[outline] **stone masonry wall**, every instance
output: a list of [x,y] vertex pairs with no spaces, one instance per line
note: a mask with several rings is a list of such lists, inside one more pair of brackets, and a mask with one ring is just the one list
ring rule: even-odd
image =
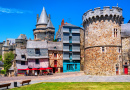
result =
[[[106,75],[110,76],[111,75],[115,75],[122,74],[123,70],[122,68],[122,64],[121,49],[121,26],[120,26],[122,19],[122,9],[117,7],[113,7],[111,11],[110,7],[104,7],[103,11],[102,9],[101,11],[100,8],[93,9],[95,10],[93,11],[91,10],[87,12],[83,15],[83,25],[85,29],[85,56],[84,71],[86,74],[95,75]],[[97,10],[102,12],[100,13],[95,11],[98,11]],[[115,15],[112,14],[116,13],[115,14]],[[117,11],[114,11],[115,10]]]
[[130,37],[123,37],[122,40],[122,53],[123,65],[128,66],[128,73],[130,76],[130,60],[129,62],[130,58]]
[[86,59],[85,62],[85,67],[84,69],[86,70],[84,70],[86,74],[97,75],[110,75],[108,76],[112,75],[116,75],[116,64],[120,65],[119,66],[119,74],[121,74],[122,70],[122,63],[120,59],[119,61],[119,56],[121,56],[121,53],[118,52],[118,47],[105,47],[105,51],[103,53],[102,51],[102,47],[95,47],[93,48],[89,48],[85,50],[85,56],[86,54],[85,59]]
[[81,70],[82,71],[83,71],[84,65],[84,30],[82,29],[80,29],[80,64],[81,68],[80,66]]
[[[110,21],[106,20],[104,21],[102,20],[101,22],[97,21],[96,23],[94,22],[88,26],[85,32],[85,47],[97,46],[102,45],[112,45],[121,46],[121,36],[120,32],[121,28],[118,23],[117,25],[116,22],[112,22],[110,19]],[[117,37],[115,36],[114,38],[114,29],[117,29]]]

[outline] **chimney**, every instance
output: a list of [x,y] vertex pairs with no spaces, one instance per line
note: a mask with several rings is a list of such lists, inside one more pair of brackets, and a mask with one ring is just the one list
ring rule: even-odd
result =
[[3,42],[3,46],[5,43],[5,39]]
[[9,47],[9,40],[7,40],[7,44]]
[[37,14],[37,23],[39,19],[39,14]]
[[64,24],[64,19],[62,19],[61,26],[61,28]]
[[48,14],[48,18],[50,19],[50,14]]

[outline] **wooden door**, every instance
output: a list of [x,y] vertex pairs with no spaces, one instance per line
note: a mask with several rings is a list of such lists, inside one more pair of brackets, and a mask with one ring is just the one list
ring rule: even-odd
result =
[[124,74],[128,75],[128,66],[124,66]]
[[54,67],[57,67],[57,60],[54,60]]
[[119,75],[119,67],[116,67],[116,75]]

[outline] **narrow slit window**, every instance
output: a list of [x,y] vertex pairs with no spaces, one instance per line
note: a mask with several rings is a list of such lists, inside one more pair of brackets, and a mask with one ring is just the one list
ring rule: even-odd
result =
[[106,51],[105,50],[104,46],[103,48],[102,46],[102,52]]
[[117,28],[116,30],[116,38],[117,36]]
[[115,36],[115,27],[114,29],[114,38]]
[[118,49],[120,54],[121,51],[121,48]]

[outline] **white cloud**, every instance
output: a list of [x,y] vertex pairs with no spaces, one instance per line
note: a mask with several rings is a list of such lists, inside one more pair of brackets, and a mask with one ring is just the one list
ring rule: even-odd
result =
[[22,10],[11,8],[6,8],[0,7],[0,13],[15,13],[19,14],[26,13],[32,13],[32,11]]

